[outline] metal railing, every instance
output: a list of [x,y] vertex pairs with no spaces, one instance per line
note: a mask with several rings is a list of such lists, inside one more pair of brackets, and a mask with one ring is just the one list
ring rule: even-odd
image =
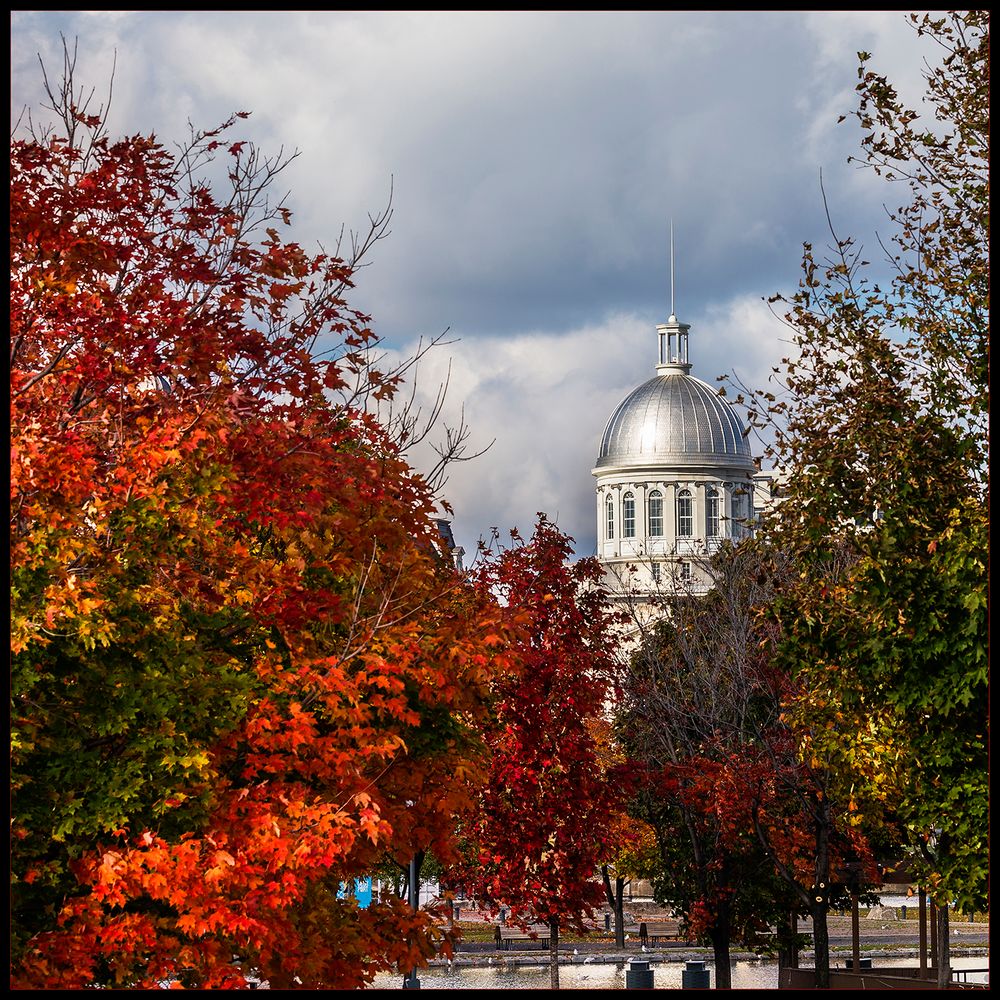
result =
[[[980,982],[984,982],[988,984],[989,978],[989,967],[984,968],[964,969],[956,969],[952,968],[950,971],[952,981],[961,983]],[[980,975],[984,976],[984,980],[970,980],[969,975]]]

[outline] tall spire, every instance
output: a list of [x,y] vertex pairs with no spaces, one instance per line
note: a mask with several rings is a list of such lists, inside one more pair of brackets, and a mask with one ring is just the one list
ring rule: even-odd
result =
[[671,306],[670,311],[670,316],[675,316],[675,308],[674,293],[675,289],[674,276],[674,249],[673,226],[673,221],[671,217],[670,224],[670,302]]
[[666,323],[657,325],[659,344],[657,370],[658,374],[663,375],[674,373],[687,373],[691,366],[688,359],[688,332],[691,326],[678,321],[675,312],[675,279],[673,221],[671,217],[670,224],[670,314]]

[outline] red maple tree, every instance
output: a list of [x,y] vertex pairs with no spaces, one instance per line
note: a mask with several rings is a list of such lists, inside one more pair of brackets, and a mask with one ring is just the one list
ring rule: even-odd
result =
[[570,564],[570,540],[541,514],[532,537],[526,544],[515,534],[515,545],[482,565],[478,585],[499,598],[515,636],[512,669],[497,678],[495,720],[486,732],[491,758],[489,775],[469,837],[478,852],[464,879],[466,890],[496,907],[507,906],[514,923],[544,922],[549,928],[553,988],[558,987],[558,936],[563,927],[584,931],[603,890],[595,876],[610,852],[609,833],[619,791],[600,765],[597,742],[588,724],[608,709],[614,670],[613,617],[600,586],[600,566],[591,558]]
[[[399,372],[377,370],[368,319],[346,305],[351,263],[306,251],[278,235],[290,214],[267,193],[283,164],[226,137],[241,115],[173,154],[151,136],[110,139],[100,118],[75,105],[71,81],[55,102],[62,127],[11,141],[12,984],[22,988],[81,988],[91,985],[237,987],[252,973],[276,986],[357,987],[398,962],[410,967],[446,944],[430,917],[390,898],[365,911],[336,895],[340,881],[370,871],[387,848],[405,855],[420,847],[451,858],[457,817],[469,806],[478,770],[474,722],[483,712],[502,628],[494,605],[461,581],[437,542],[434,492],[406,463],[401,445],[366,405],[395,391]],[[212,162],[226,166],[221,189],[203,179]]]
[[755,540],[717,552],[708,566],[715,586],[707,596],[673,601],[670,618],[656,623],[632,663],[618,727],[641,775],[633,809],[656,828],[661,860],[654,884],[658,897],[674,905],[689,936],[712,943],[720,988],[730,988],[730,943],[761,949],[796,947],[795,937],[787,929],[789,914],[810,914],[813,920],[818,971],[828,961],[827,911],[848,866],[870,870],[870,852],[863,836],[832,789],[833,772],[812,754],[804,757],[804,733],[791,729],[785,715],[796,691],[773,654],[780,633],[769,611],[788,573],[788,556]]

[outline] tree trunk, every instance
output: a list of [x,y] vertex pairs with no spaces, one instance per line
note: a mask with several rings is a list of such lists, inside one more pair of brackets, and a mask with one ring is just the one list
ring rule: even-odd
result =
[[559,922],[557,917],[550,920],[550,988],[557,991],[560,987],[559,978]]
[[730,957],[730,930],[727,916],[725,926],[718,926],[709,931],[709,937],[712,944],[715,967],[716,989],[723,990],[732,989],[732,983]]
[[779,971],[784,968],[798,968],[799,958],[797,941],[798,929],[798,916],[793,910],[787,917],[787,923],[778,939],[783,942],[779,945],[778,962]]
[[937,970],[938,966],[938,928],[937,907],[934,899],[931,897],[929,905],[930,947],[930,960],[932,969]]
[[818,804],[818,810],[815,823],[816,837],[816,876],[810,908],[813,922],[816,988],[828,989],[830,985],[830,964],[829,935],[827,919],[829,907],[830,882],[829,875],[829,838],[831,826],[830,803],[824,798]]
[[949,906],[946,902],[937,906],[938,950],[937,977],[937,989],[947,989],[950,978]]
[[614,888],[612,885],[609,866],[606,864],[601,866],[601,873],[607,902],[613,913],[615,934],[615,943],[617,948],[624,949],[625,945],[624,912],[624,889],[627,879],[620,877],[615,877]]
[[920,923],[919,930],[919,945],[920,979],[928,978],[927,920],[927,901],[925,889],[919,888],[919,903],[918,918]]
[[616,947],[623,950],[625,946],[624,896],[624,889],[626,881],[624,878],[616,878],[614,913],[615,929],[615,939]]
[[852,970],[856,973],[860,971],[860,929],[859,898],[857,892],[852,892],[851,898],[852,910],[851,908],[852,926]]
[[830,965],[829,934],[827,921],[828,909],[826,898],[818,903],[814,896],[814,901],[811,914],[813,925],[815,964],[815,984],[817,989],[828,989],[830,985]]

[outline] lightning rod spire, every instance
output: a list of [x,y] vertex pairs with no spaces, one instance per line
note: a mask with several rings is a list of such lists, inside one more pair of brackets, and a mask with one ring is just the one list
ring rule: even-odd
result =
[[671,316],[675,315],[675,308],[674,294],[675,290],[674,275],[674,250],[673,221],[671,217],[670,224],[670,279],[671,301],[671,307],[670,312]]

